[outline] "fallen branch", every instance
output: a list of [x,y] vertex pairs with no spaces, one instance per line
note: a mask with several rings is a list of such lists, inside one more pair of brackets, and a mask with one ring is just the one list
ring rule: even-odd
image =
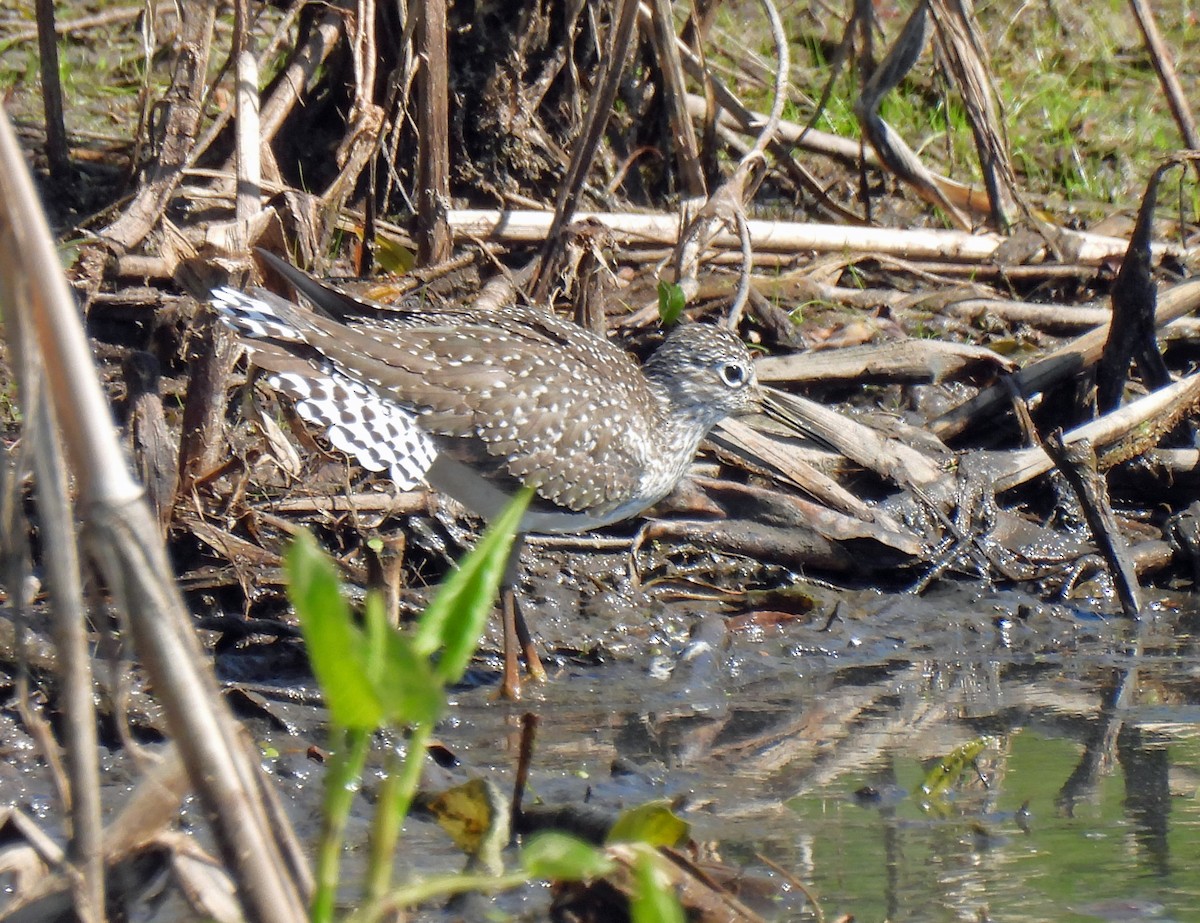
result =
[[[982,263],[994,258],[1006,238],[994,233],[976,234],[952,230],[855,227],[799,222],[750,220],[746,222],[754,250],[797,253],[806,251],[898,256],[913,259],[935,259]],[[458,239],[479,238],[510,243],[536,243],[544,240],[552,227],[552,211],[451,209],[446,213],[452,230]],[[611,212],[578,212],[575,219],[598,221],[612,232],[620,245],[674,245],[681,231],[678,214]],[[1075,251],[1070,256],[1077,263],[1095,265],[1124,255],[1129,243],[1119,238],[1064,230],[1060,243]],[[1186,259],[1194,250],[1160,242],[1151,247],[1155,256]],[[727,231],[718,231],[707,245],[714,248],[741,249],[737,234]],[[1044,249],[1033,257],[1036,261],[1050,258]]]

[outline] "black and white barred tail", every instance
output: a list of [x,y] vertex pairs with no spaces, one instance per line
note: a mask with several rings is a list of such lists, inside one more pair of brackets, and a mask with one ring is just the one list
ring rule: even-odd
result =
[[331,362],[309,346],[303,332],[303,320],[288,302],[259,288],[248,294],[225,286],[211,292],[211,303],[224,323],[241,336],[254,361],[268,371],[268,384],[291,398],[301,419],[324,431],[331,444],[371,471],[388,471],[399,490],[409,490],[421,483],[437,455],[437,448],[410,411],[375,390],[342,374]]

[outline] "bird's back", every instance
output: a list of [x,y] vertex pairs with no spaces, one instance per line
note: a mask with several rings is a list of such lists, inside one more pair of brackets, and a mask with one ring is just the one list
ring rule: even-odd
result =
[[[630,356],[611,342],[552,314],[521,305],[486,311],[474,308],[395,309],[352,296],[271,257],[271,262],[316,308],[303,307],[256,288],[245,294],[226,288],[214,293],[214,305],[255,351],[254,361],[271,372],[270,381],[295,399],[301,417],[326,429],[333,444],[375,470],[388,470],[403,489],[425,477],[486,517],[523,482],[537,487],[529,521],[540,531],[578,531],[636,514],[668,493],[689,465],[701,436],[724,412],[709,414],[699,424],[676,411],[663,384],[649,379]],[[744,347],[728,334],[708,328],[699,337],[719,359],[727,349],[749,380],[754,376]],[[705,352],[705,368],[679,368],[680,376],[707,374],[707,365],[719,361]]]

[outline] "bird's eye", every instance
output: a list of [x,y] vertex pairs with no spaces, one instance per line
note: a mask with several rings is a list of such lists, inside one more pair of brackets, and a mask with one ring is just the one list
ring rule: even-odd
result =
[[747,379],[748,371],[743,365],[732,363],[727,363],[720,368],[720,377],[725,384],[730,387],[739,387],[745,383]]

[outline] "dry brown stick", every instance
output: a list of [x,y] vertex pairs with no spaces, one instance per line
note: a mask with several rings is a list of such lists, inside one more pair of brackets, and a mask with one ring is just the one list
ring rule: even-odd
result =
[[[1021,394],[1028,396],[1037,393],[1095,363],[1099,358],[1108,335],[1108,324],[1080,336],[1017,372],[1012,378]],[[943,440],[961,433],[974,422],[988,420],[992,414],[1009,403],[1009,394],[1002,386],[992,386],[930,422],[927,427]],[[1180,284],[1160,294],[1156,322],[1159,327],[1190,313],[1200,307],[1200,280]]]
[[521,716],[521,735],[510,810],[509,829],[514,832],[522,831],[523,811],[523,800],[528,786],[530,771],[533,761],[536,738],[540,719],[536,713],[527,712]]
[[[788,93],[788,77],[790,69],[790,53],[782,21],[773,0],[759,0],[767,17],[776,53],[776,68],[771,111],[750,152],[742,158],[741,164],[751,163],[753,158],[761,158],[765,164],[765,153],[775,141]],[[734,215],[734,222],[743,255],[737,291],[724,323],[731,329],[736,330],[749,297],[751,276],[753,269],[753,254],[749,227],[744,208],[763,178],[759,175],[757,184],[741,186],[741,197]]]
[[[137,171],[146,159],[146,151],[158,142],[158,137],[152,137],[151,124],[157,121],[156,107],[159,103],[159,94],[154,84],[155,58],[158,48],[157,18],[152,11],[150,0],[148,0],[137,25],[141,40],[141,77],[139,81],[137,122],[133,130],[133,147],[129,158],[130,170]],[[96,289],[88,292],[89,300],[95,297]],[[92,284],[98,287],[99,280],[93,277]],[[134,172],[130,178],[137,176]]]
[[[853,166],[861,160],[868,167],[883,169],[883,163],[873,149],[862,149],[858,142],[784,120],[779,126],[779,141],[770,149],[778,161],[791,161],[790,146],[823,155]],[[721,100],[722,109],[717,120],[719,126],[732,128],[744,133],[752,132],[766,117],[745,107],[718,81],[714,85]],[[973,212],[986,212],[989,206],[986,195],[983,191],[935,173],[929,175],[945,196],[958,207]],[[818,197],[818,202],[828,209],[833,209],[844,220],[862,223],[864,219],[827,199],[818,181],[804,170],[806,178],[799,184]],[[703,97],[689,94],[688,107],[694,118],[702,117],[706,111]],[[691,71],[695,65],[685,57],[685,64]],[[788,167],[789,175],[798,176]]]
[[[1180,417],[1193,412],[1200,399],[1200,376],[1192,375],[1128,403],[1104,416],[1069,431],[1064,438],[1068,443],[1087,438],[1102,453],[1102,463],[1107,467],[1140,454],[1154,445],[1161,435],[1177,424]],[[1040,446],[1010,452],[997,459],[992,467],[992,482],[997,492],[1006,491],[1026,483],[1052,467],[1052,462]]]
[[125,427],[132,458],[148,500],[159,521],[164,539],[171,522],[179,484],[178,468],[179,449],[166,421],[160,390],[160,367],[157,358],[145,351],[133,351],[122,362],[122,371],[126,386],[127,413]]
[[693,300],[699,286],[698,277],[700,261],[715,233],[721,228],[736,233],[743,253],[738,291],[725,322],[731,328],[735,327],[748,297],[753,255],[745,207],[764,177],[766,164],[765,152],[775,138],[786,99],[790,59],[788,45],[781,20],[772,0],[759,0],[767,17],[777,56],[772,108],[752,147],[741,160],[729,178],[716,189],[680,235],[674,259],[675,282],[682,287],[686,300]]
[[769,403],[775,405],[786,418],[793,418],[789,425],[807,435],[813,436],[877,475],[903,487],[924,487],[936,484],[944,479],[944,471],[936,458],[853,420],[817,402],[769,388],[768,393]]
[[975,344],[911,338],[909,339],[762,358],[756,365],[760,382],[772,382],[897,381],[948,381],[960,376],[964,369],[982,367],[1005,371],[1015,370],[1015,364],[989,349]]
[[4,554],[4,578],[12,620],[5,620],[5,628],[11,629],[11,645],[4,643],[4,660],[15,665],[15,700],[19,718],[41,756],[60,805],[65,811],[70,809],[70,785],[62,761],[62,749],[31,693],[31,681],[39,670],[44,678],[57,676],[60,666],[57,652],[47,659],[41,645],[32,643],[35,625],[31,612],[36,584],[31,581],[34,575],[28,522],[23,513],[25,497],[23,488],[31,462],[32,444],[44,429],[41,410],[47,403],[41,385],[42,370],[26,326],[18,317],[8,330],[16,380],[30,384],[18,394],[23,406],[29,408],[24,429],[27,435],[6,461],[2,486],[5,490],[0,536]]
[[343,13],[334,7],[328,7],[311,29],[307,44],[295,50],[288,65],[275,79],[275,88],[261,107],[261,120],[262,140],[264,145],[270,144],[282,126],[284,121],[303,96],[309,83],[337,44],[341,35]]
[[738,210],[734,216],[734,224],[741,246],[741,259],[739,266],[738,282],[734,297],[722,323],[729,329],[735,331],[739,328],[746,305],[750,297],[753,266],[753,250],[747,221],[744,210]]
[[[770,146],[774,159],[774,166],[783,173],[782,179],[786,179],[798,193],[809,191],[809,181],[812,177],[786,151],[776,140]],[[728,127],[729,121],[714,120],[712,132],[715,136],[714,142],[719,139],[739,161],[749,153],[751,147],[735,131]],[[830,200],[826,202],[818,199],[814,203],[819,211],[854,223],[859,223],[852,214],[839,215],[835,209],[827,206],[836,204]],[[722,110],[721,114],[727,117],[728,113]]]
[[[665,520],[649,522],[639,534],[640,540],[671,542],[745,556],[757,562],[774,562],[801,570],[814,567],[837,572],[853,572],[863,564],[836,541],[828,539],[815,528],[804,529],[792,527],[786,529],[746,520],[731,519],[717,522],[709,520]],[[812,521],[816,521],[823,515],[832,518],[834,514],[813,505]],[[855,521],[851,524],[860,531],[871,529],[871,525]]]
[[1128,545],[1121,534],[1110,504],[1105,483],[1097,471],[1096,454],[1090,440],[1082,439],[1069,443],[1064,442],[1062,431],[1057,429],[1043,441],[1043,447],[1067,481],[1079,501],[1093,538],[1108,566],[1122,609],[1128,618],[1137,618],[1141,610],[1140,590],[1136,570],[1130,557]]
[[[411,87],[418,69],[414,43],[415,32],[421,18],[420,14],[405,14],[399,41],[394,41],[392,52],[396,61],[389,72],[381,110],[382,123],[371,158],[372,166],[368,173],[367,188],[363,203],[361,227],[362,245],[356,271],[359,276],[366,277],[371,275],[380,240],[380,210],[388,207],[394,189],[398,191],[408,211],[416,211],[399,177],[396,165],[400,143],[412,118],[407,102],[411,97]],[[344,207],[338,217],[339,223],[347,221]],[[382,194],[379,187],[382,180]]]
[[940,312],[971,321],[987,318],[996,318],[1006,321],[1027,324],[1050,331],[1077,331],[1081,328],[1097,327],[1111,320],[1111,310],[1096,303],[1081,305],[1057,305],[984,297],[969,297],[946,303]]
[[[15,621],[14,642],[17,657],[16,702],[21,719],[40,752],[69,823],[68,863],[64,869],[76,913],[87,922],[103,919],[104,874],[99,851],[100,798],[92,672],[88,654],[82,584],[68,481],[56,432],[54,412],[45,384],[45,374],[28,318],[13,308],[22,283],[20,269],[31,265],[10,252],[0,253],[0,310],[5,318],[24,419],[23,436],[33,466],[39,526],[55,643],[52,668],[63,693],[57,705],[64,717],[62,746],[39,708],[35,708],[30,693],[29,629],[27,588],[24,578],[30,557],[25,524],[8,508],[2,525],[10,574],[6,574]],[[8,216],[0,216],[0,230],[21,212],[16,202],[11,202]],[[11,485],[14,495],[21,481],[22,468],[16,467]],[[8,192],[0,178],[0,200]]]
[[609,120],[637,20],[639,0],[617,0],[617,15],[605,57],[605,67],[590,105],[584,129],[575,144],[570,163],[557,199],[555,211],[538,260],[537,274],[531,289],[536,300],[545,301],[549,295],[562,231],[574,217],[580,192],[604,129]]
[[[1159,33],[1153,12],[1146,0],[1129,0],[1131,8],[1146,42],[1152,62],[1186,146],[1192,149],[1200,149],[1200,134],[1185,93],[1178,79],[1172,54]],[[1200,178],[1200,161],[1193,161],[1193,168]]]
[[249,917],[259,920],[291,923],[303,917],[304,897],[271,832],[271,823],[257,793],[257,758],[247,747],[219,694],[191,626],[183,601],[169,577],[171,567],[156,528],[142,502],[138,500],[125,504],[96,504],[90,517],[89,544],[120,607],[128,613],[132,640],[162,701],[176,742],[184,756],[191,781],[211,819],[224,861],[237,882],[239,897]]
[[226,384],[233,366],[241,352],[234,336],[210,314],[196,324],[189,361],[189,381],[183,414],[178,463],[179,495],[188,495],[199,473],[214,469],[225,455],[224,420],[226,405]]
[[[819,208],[833,218],[858,224],[863,222],[862,218],[831,199],[824,190],[821,183],[793,157],[789,145],[801,146],[796,139],[804,134],[804,128],[780,121],[780,138],[772,142],[769,149],[776,160],[781,163],[791,179],[813,196]],[[688,73],[710,85],[721,107],[716,121],[717,125],[729,124],[744,133],[756,133],[767,117],[749,109],[717,78],[706,71],[698,57],[693,57],[688,49],[684,49],[683,60]],[[803,147],[843,159],[855,160],[858,146],[835,136],[815,131],[806,137]],[[687,102],[692,117],[705,118],[708,106],[704,98],[689,94]],[[879,164],[872,152],[868,152],[868,158]]]
[[[207,810],[224,857],[238,883],[240,897],[248,915],[264,923],[293,923],[303,916],[303,901],[270,833],[262,806],[252,797],[258,757],[247,752],[202,655],[181,596],[170,579],[171,569],[155,522],[126,468],[73,299],[57,264],[53,241],[9,121],[0,117],[0,295],[7,323],[21,311],[33,329],[46,371],[45,379],[55,408],[88,527],[89,547],[104,572],[106,583],[127,614],[132,637],[164,706],[193,783]],[[36,275],[20,267],[42,267]]]
[[[24,318],[12,312],[9,332],[18,378],[27,384],[21,398],[32,410],[25,419],[25,433],[32,462],[40,534],[55,644],[54,670],[62,693],[55,706],[63,714],[62,747],[39,712],[30,709],[29,688],[30,664],[26,656],[28,632],[23,616],[26,601],[21,566],[29,557],[25,523],[17,521],[11,506],[4,510],[5,554],[10,560],[10,599],[17,617],[16,644],[19,656],[18,707],[41,752],[70,821],[66,874],[77,916],[86,923],[104,920],[104,872],[100,849],[101,811],[95,703],[78,548],[65,463],[56,434],[54,411],[42,379],[32,334]],[[4,499],[14,504],[21,473],[17,466],[11,485],[13,495]]]
[[[376,200],[380,203],[388,203],[395,191],[403,200],[409,211],[416,211],[409,198],[395,165],[399,156],[399,148],[408,124],[414,119],[407,101],[412,98],[411,88],[416,76],[417,64],[414,46],[415,27],[419,16],[410,14],[405,19],[401,37],[395,52],[399,61],[390,74],[388,91],[385,102],[385,108],[390,124],[390,131],[380,139],[380,151],[387,150],[381,155],[387,170],[382,192]],[[368,238],[369,247],[375,247],[374,238]]]
[[72,867],[68,875],[77,916],[86,923],[105,919],[105,886],[101,844],[101,804],[99,775],[97,721],[79,552],[70,503],[67,471],[60,444],[55,436],[54,415],[48,393],[39,389],[39,411],[32,419],[39,528],[46,553],[43,560],[49,590],[62,693],[59,706],[64,716],[63,753],[70,782],[70,844],[66,855]]
[[[290,34],[291,27],[305,5],[300,3],[293,3],[279,22],[271,38],[257,56],[255,66],[258,73],[262,73],[265,65],[272,61],[279,47]],[[187,166],[191,171],[197,161],[210,147],[224,129],[235,110],[227,106],[215,118],[190,153]],[[263,135],[263,150],[269,151],[267,137]],[[235,173],[236,169],[227,163],[226,173]],[[259,89],[255,87],[256,94]]]
[[196,140],[202,114],[201,102],[207,82],[207,72],[216,8],[216,0],[203,0],[180,6],[182,33],[179,40],[160,155],[144,186],[118,219],[99,235],[118,250],[125,251],[137,246],[156,225],[183,176],[183,170]]
[[[809,251],[899,256],[910,259],[961,260],[972,274],[988,272],[987,260],[994,257],[1004,238],[992,233],[973,234],[947,229],[899,229],[751,219],[747,223],[758,260],[761,253]],[[545,240],[555,218],[550,212],[518,209],[506,210],[452,209],[447,214],[456,237],[528,243]],[[671,244],[679,240],[679,218],[677,214],[584,211],[576,214],[578,220],[595,219],[611,229],[623,246]],[[1123,255],[1128,245],[1126,240],[1079,232],[1064,232],[1077,252],[1077,264],[1094,263]],[[1198,251],[1167,243],[1156,243],[1152,249],[1156,256],[1171,255],[1185,259]],[[740,245],[736,233],[718,230],[709,246],[734,247]],[[1055,276],[1056,266],[1039,266],[1033,270]],[[1014,274],[1027,267],[1012,267]],[[1077,274],[1078,267],[1072,267],[1069,274]]]
[[[376,69],[379,56],[376,27],[377,13],[375,0],[356,0],[356,10],[353,20],[353,31],[349,41],[353,49],[352,61],[355,80],[354,85],[355,96],[352,105],[355,110],[363,109],[373,104],[376,81]],[[427,4],[423,4],[421,9],[428,10]],[[436,53],[436,49],[429,49],[429,53]],[[352,113],[350,122],[356,121]]]
[[[360,176],[377,151],[383,134],[384,110],[374,102],[375,84],[375,62],[379,53],[376,46],[375,13],[375,0],[357,0],[355,15],[346,18],[347,39],[350,49],[354,77],[353,96],[343,136],[334,157],[341,170],[320,196],[320,226],[316,229],[321,253],[337,228],[337,219],[346,201],[353,192]],[[424,8],[426,15],[433,13],[427,4]],[[432,116],[426,109],[421,114]]]
[[71,182],[71,165],[65,123],[62,88],[60,74],[53,0],[36,0],[36,9],[39,55],[46,134],[46,148],[52,176],[56,183],[65,184]]
[[683,73],[674,26],[674,20],[670,0],[652,0],[653,33],[659,67],[662,74],[664,102],[668,110],[678,166],[688,195],[694,197],[704,196],[706,189],[700,162],[698,145],[693,124],[687,110]]
[[915,153],[879,114],[882,98],[896,87],[916,62],[929,39],[931,27],[928,12],[928,0],[919,0],[890,51],[867,81],[855,103],[855,111],[864,134],[889,170],[915,190],[920,196],[943,210],[951,221],[960,229],[967,230],[971,225],[966,217],[945,194]]
[[[1097,267],[1081,263],[1063,264],[1035,264],[1026,266],[1006,267],[985,264],[953,263],[922,259],[918,261],[904,261],[907,272],[919,275],[934,274],[946,276],[948,285],[958,276],[971,283],[999,279],[1008,285],[1017,280],[1043,284],[1049,280],[1091,280],[1097,275]],[[819,285],[834,296],[825,300],[871,309],[879,305],[911,305],[914,299],[912,294],[894,289],[853,289],[827,285]],[[632,265],[661,263],[670,257],[670,250],[626,239],[620,254],[621,262]],[[794,270],[799,260],[797,254],[778,249],[771,251],[757,250],[754,263],[760,270],[771,269]],[[738,265],[741,259],[740,252],[719,251],[706,258],[707,263],[723,266]],[[405,234],[393,231],[394,240],[403,243],[411,240]],[[848,266],[858,259],[872,259],[866,254],[849,259]],[[761,283],[769,282],[770,278],[759,275],[757,281]],[[1094,324],[1104,323],[1107,319],[1106,315],[1095,320]],[[128,276],[141,278],[141,273],[134,271]],[[623,326],[637,326],[637,322],[626,322]],[[705,290],[706,282],[702,281],[701,292]],[[1069,326],[1093,326],[1089,323]],[[831,249],[822,244],[821,250]]]
[[930,0],[932,13],[942,51],[963,103],[974,137],[981,170],[988,192],[993,226],[1004,231],[1013,224],[1019,195],[1015,174],[1010,160],[1007,141],[985,47],[980,37],[972,7],[961,0]]
[[181,804],[189,791],[188,777],[178,748],[168,743],[158,754],[159,758],[143,776],[104,830],[104,848],[106,856],[111,862],[131,853],[168,827],[178,815]]
[[418,258],[422,265],[444,261],[451,255],[453,241],[446,215],[449,204],[449,71],[446,28],[446,0],[425,0],[416,15],[420,16],[416,38],[417,54],[421,64],[417,77],[420,106],[418,111],[419,137],[417,177],[418,241]]
[[235,152],[237,177],[236,198],[236,216],[239,221],[248,221],[259,212],[261,205],[261,184],[262,174],[257,60],[247,47],[248,0],[236,0],[234,34],[231,53],[235,61],[236,107],[237,118]]
[[[1026,324],[1052,332],[1066,332],[1103,325],[1111,321],[1112,313],[1110,308],[1098,306],[1094,303],[1075,306],[1044,304],[988,298],[970,298],[946,304],[942,311],[966,319],[975,320],[989,316],[1012,322]],[[1176,340],[1200,338],[1200,318],[1180,318],[1163,327],[1159,332],[1160,337]]]
[[[69,20],[55,21],[54,28],[56,36],[64,36],[97,28],[120,24],[137,19],[146,13],[146,5],[138,4],[133,6],[118,8]],[[8,47],[36,39],[38,35],[37,28],[11,32],[4,41]],[[176,9],[174,4],[166,3],[156,7],[153,12],[156,17],[173,15]]]
[[[739,420],[731,418],[720,423],[719,432],[711,441],[720,448],[722,432],[738,448],[740,461],[744,464],[748,457],[762,471],[770,470],[762,466],[769,466],[779,473],[779,477],[801,488],[806,494],[834,510],[858,517],[864,521],[876,521],[878,517],[872,507],[824,473],[798,459],[793,445],[774,439]],[[894,523],[888,522],[888,528],[895,527]],[[699,484],[701,479],[693,477]]]

